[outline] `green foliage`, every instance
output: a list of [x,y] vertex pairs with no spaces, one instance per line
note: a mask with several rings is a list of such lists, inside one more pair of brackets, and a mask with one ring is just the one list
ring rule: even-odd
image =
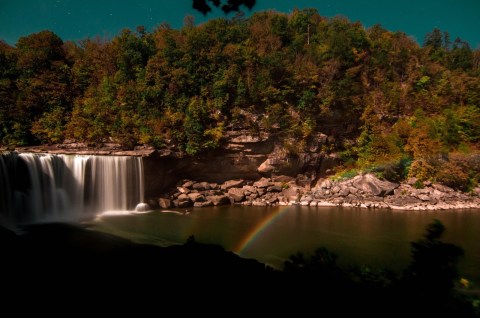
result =
[[408,176],[410,178],[417,178],[420,182],[430,180],[434,177],[435,173],[435,169],[433,165],[427,161],[423,159],[417,159],[419,160],[414,160],[411,164],[409,169]]
[[[226,130],[248,130],[258,133],[267,131],[281,137],[290,155],[302,155],[318,132],[327,133],[337,140],[318,151],[341,152],[344,169],[371,170],[390,180],[398,180],[407,176],[417,176],[420,180],[437,179],[456,186],[467,179],[470,186],[478,177],[478,169],[456,164],[458,175],[450,178],[439,159],[457,151],[477,154],[480,137],[480,53],[459,38],[451,42],[448,32],[435,30],[428,34],[422,49],[403,32],[391,32],[377,25],[368,29],[343,17],[324,18],[315,9],[303,9],[287,15],[271,11],[255,13],[249,18],[213,19],[196,27],[190,19],[182,30],[174,30],[164,23],[150,33],[140,26],[136,31],[123,30],[111,40],[96,38],[64,43],[55,33],[44,31],[22,37],[14,48],[0,41],[0,145],[27,145],[43,143],[61,143],[64,139],[97,144],[114,141],[129,149],[145,143],[194,155],[222,145]],[[411,166],[401,162],[408,157]],[[344,146],[345,140],[353,141]]]
[[358,175],[360,173],[355,169],[350,169],[340,174],[340,178],[343,179],[349,179],[354,177]]

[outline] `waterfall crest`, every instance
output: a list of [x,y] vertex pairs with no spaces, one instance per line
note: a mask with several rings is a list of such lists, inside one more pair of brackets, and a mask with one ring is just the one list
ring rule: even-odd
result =
[[143,158],[123,156],[98,156],[2,153],[0,157],[0,223],[13,225],[53,221],[72,221],[91,216],[107,211],[118,211],[133,210],[138,203],[143,202]]

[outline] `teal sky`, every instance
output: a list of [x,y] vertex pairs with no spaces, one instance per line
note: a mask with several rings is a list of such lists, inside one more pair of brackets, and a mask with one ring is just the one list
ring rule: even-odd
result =
[[[206,17],[191,8],[191,0],[0,0],[0,38],[13,46],[19,37],[47,29],[53,31],[65,40],[77,40],[98,35],[112,37],[124,28],[134,29],[139,25],[144,25],[149,31],[162,22],[167,22],[176,29],[182,26],[185,15],[194,15],[196,24],[211,18],[225,15],[217,9]],[[367,27],[379,23],[387,29],[394,31],[399,30],[403,31],[422,43],[425,34],[436,27],[450,32],[452,41],[458,36],[470,43],[473,48],[480,48],[480,0],[404,0],[400,1],[374,0],[257,0],[254,11],[272,9],[287,13],[296,8],[316,8],[322,16],[344,15],[353,21],[360,21]]]

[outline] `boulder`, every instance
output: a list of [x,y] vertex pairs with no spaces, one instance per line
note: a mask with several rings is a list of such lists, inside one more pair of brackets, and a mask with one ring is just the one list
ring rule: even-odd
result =
[[194,183],[195,182],[188,180],[190,181],[185,181],[187,182],[183,183],[182,187],[185,188],[191,188]]
[[300,193],[299,189],[297,187],[293,186],[292,187],[282,190],[282,196],[283,196],[289,201],[296,201],[299,199]]
[[340,187],[336,185],[337,186],[335,186],[331,189],[332,193],[336,194],[336,193],[340,192],[341,188]]
[[441,192],[448,193],[453,192],[455,191],[451,188],[447,186],[439,184],[434,184],[432,185],[434,189],[439,191]]
[[296,185],[303,187],[308,190],[310,190],[312,181],[309,177],[305,175],[300,174],[296,177],[295,181]]
[[272,177],[272,181],[275,182],[287,183],[296,180],[292,177],[283,175],[278,176]]
[[259,188],[266,188],[270,186],[270,179],[265,178],[261,178],[261,179],[255,182],[254,182],[253,186]]
[[200,202],[196,202],[194,203],[194,207],[202,207],[213,206],[213,203],[212,202],[207,200],[208,201]]
[[271,186],[267,188],[267,192],[280,192],[282,191],[282,187],[277,185],[273,185],[275,186]]
[[213,196],[209,196],[206,198],[209,202],[210,200],[214,206],[216,206],[230,204],[230,199],[225,195],[217,195]]
[[191,188],[195,190],[200,191],[210,190],[210,188],[209,183],[205,182],[197,182],[192,185]]
[[272,205],[276,204],[279,200],[278,201],[278,197],[273,197],[269,198],[268,200],[265,200],[269,203],[268,204]]
[[160,198],[158,199],[158,203],[160,207],[160,208],[165,209],[171,208],[172,207],[172,203],[170,199],[164,198]]
[[234,202],[242,202],[244,199],[245,201],[245,194],[243,189],[239,188],[230,188],[228,191],[228,196],[234,200]]
[[382,181],[377,178],[372,174],[368,174],[364,175],[355,177],[353,182],[353,186],[359,190],[363,191],[364,193],[371,194],[377,196],[384,196],[389,194],[393,192],[399,185],[388,181]]
[[320,188],[325,189],[330,189],[332,187],[332,183],[331,180],[327,179],[323,181],[322,181],[320,185]]
[[227,190],[231,188],[237,188],[242,187],[245,183],[246,182],[242,179],[238,179],[240,180],[230,180],[225,182],[221,185],[221,189],[223,190]]
[[344,187],[346,188],[342,188],[339,192],[339,195],[343,197],[345,197],[349,195],[350,193],[350,189],[348,187]]
[[253,201],[252,204],[252,206],[259,206],[263,207],[267,206],[267,203],[263,201]]
[[257,192],[257,190],[252,186],[246,185],[247,186],[243,186],[242,190],[243,188],[245,195],[254,194],[258,193]]
[[186,194],[180,194],[177,199],[178,200],[174,200],[177,202],[176,206],[180,207],[178,208],[188,207],[192,206],[192,202],[188,195]]
[[271,173],[275,171],[275,165],[274,167],[271,163],[271,159],[266,159],[257,169],[257,171],[261,174],[267,174]]
[[264,188],[258,188],[257,191],[258,196],[262,196],[266,193],[266,189]]
[[419,199],[425,202],[428,201],[430,201],[430,197],[428,195],[424,194],[418,194],[420,195],[415,196]]
[[190,190],[188,188],[184,187],[177,187],[178,192],[183,193],[181,194],[186,194],[190,193]]
[[205,197],[202,194],[198,193],[189,193],[188,196],[189,197],[191,201],[196,202],[203,202],[205,201]]

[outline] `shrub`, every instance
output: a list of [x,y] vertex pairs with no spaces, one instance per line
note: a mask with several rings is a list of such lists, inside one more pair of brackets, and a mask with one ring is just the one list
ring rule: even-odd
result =
[[411,178],[413,177],[418,179],[420,181],[425,181],[433,178],[435,174],[435,170],[434,168],[430,163],[423,159],[418,159],[420,160],[415,160],[411,163],[408,174],[408,177]]
[[436,175],[436,180],[441,183],[450,187],[464,191],[468,190],[471,184],[469,176],[460,165],[454,162],[450,161],[442,164],[438,171]]

